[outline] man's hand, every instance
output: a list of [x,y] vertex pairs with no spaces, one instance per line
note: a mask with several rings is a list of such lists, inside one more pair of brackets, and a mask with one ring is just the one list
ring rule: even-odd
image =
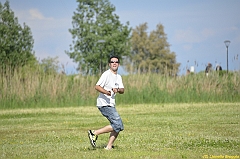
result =
[[111,96],[111,91],[107,91],[106,95]]
[[119,89],[117,88],[112,88],[112,91],[115,93],[117,93]]
[[123,94],[124,92],[124,88],[114,88],[111,90],[115,93]]

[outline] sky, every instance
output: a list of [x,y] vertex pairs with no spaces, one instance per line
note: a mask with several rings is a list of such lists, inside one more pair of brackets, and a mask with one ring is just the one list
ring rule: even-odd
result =
[[[144,23],[148,23],[148,32],[156,30],[156,25],[161,24],[164,26],[164,30],[167,35],[167,41],[170,45],[170,51],[176,53],[176,61],[181,64],[179,68],[179,74],[185,74],[187,69],[189,69],[193,66],[195,72],[204,71],[208,63],[212,64],[214,68],[220,64],[225,71],[227,68],[227,49],[224,43],[225,40],[230,40],[231,42],[228,48],[228,67],[229,71],[233,71],[240,70],[240,0],[136,0],[109,0],[116,8],[115,14],[119,16],[122,24],[130,23],[129,27],[135,28]],[[65,52],[70,50],[70,46],[72,43],[72,36],[68,30],[72,28],[72,17],[78,6],[77,0],[9,0],[10,6],[21,25],[25,23],[30,27],[33,35],[35,56],[40,60],[49,57],[58,57],[59,62],[63,65],[67,74],[72,74],[76,73],[77,64],[72,61]],[[127,73],[121,68],[119,74]],[[7,0],[0,0],[2,4]]]

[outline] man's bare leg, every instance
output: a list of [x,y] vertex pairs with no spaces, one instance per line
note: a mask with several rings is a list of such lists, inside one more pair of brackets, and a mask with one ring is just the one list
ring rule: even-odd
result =
[[95,136],[96,135],[99,135],[104,133],[108,133],[113,131],[113,129],[111,125],[107,125],[109,126],[106,126],[97,130],[94,131]]
[[115,132],[112,127],[113,126],[110,125],[106,126],[97,130],[94,131],[95,136],[96,135],[99,135],[105,133],[109,133],[110,131],[110,135],[109,140],[107,146],[108,149],[111,149],[113,145],[113,144],[117,137],[119,133]]
[[109,149],[111,149],[113,145],[113,144],[117,137],[119,133],[118,133],[113,130],[110,134],[109,140],[108,144],[106,148]]

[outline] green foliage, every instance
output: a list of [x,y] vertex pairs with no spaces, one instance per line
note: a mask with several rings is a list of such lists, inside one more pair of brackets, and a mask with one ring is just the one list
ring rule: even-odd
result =
[[135,72],[143,73],[147,73],[151,72],[152,73],[167,74],[173,76],[177,74],[180,64],[176,62],[176,57],[175,53],[170,51],[169,46],[170,46],[167,41],[167,37],[165,33],[164,34],[164,29],[163,25],[159,24],[158,24],[156,29],[155,31],[151,31],[149,35],[147,32],[147,23],[144,23],[134,29],[133,30],[131,40],[132,48],[131,55],[129,58],[128,66],[126,67],[129,72],[132,73],[137,73]]
[[58,57],[50,58],[52,57],[49,57],[42,59],[40,65],[40,66],[42,69],[44,73],[49,74],[57,74],[59,72],[60,68],[59,64]]
[[[127,45],[129,38],[130,29],[128,28],[128,24],[126,25],[121,24],[118,15],[114,14],[115,8],[108,0],[76,0],[79,4],[77,10],[72,18],[73,29],[68,29],[72,35],[73,43],[70,47],[70,51],[65,52],[69,55],[69,57],[78,63],[78,68],[82,74],[97,74],[98,72],[102,72],[101,68],[106,68],[108,59],[112,54],[117,55],[121,58],[129,53],[129,46]],[[99,40],[104,40],[104,43],[99,43]]]
[[20,24],[18,24],[18,20],[15,16],[14,18],[14,13],[10,8],[9,1],[6,1],[3,6],[0,2],[0,69],[5,72],[8,67],[12,72],[16,68],[21,67],[28,64],[34,64],[36,61],[33,51],[33,43],[34,43],[31,31],[29,27],[24,23],[22,28]]

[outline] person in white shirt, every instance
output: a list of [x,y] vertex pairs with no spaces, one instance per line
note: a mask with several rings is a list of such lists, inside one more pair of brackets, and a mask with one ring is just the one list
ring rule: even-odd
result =
[[109,150],[113,148],[113,144],[117,137],[120,131],[122,131],[124,128],[122,120],[115,107],[116,103],[115,102],[115,97],[117,93],[122,94],[124,93],[124,86],[122,80],[122,78],[117,72],[120,65],[120,61],[118,57],[117,56],[113,56],[109,58],[109,65],[110,69],[109,69],[102,74],[100,78],[96,84],[95,88],[99,93],[99,95],[97,99],[97,105],[96,105],[104,117],[105,117],[109,120],[110,124],[102,128],[95,130],[88,130],[88,136],[91,144],[95,149],[98,136],[99,135],[105,133],[110,133],[110,135],[108,143],[105,149]]

